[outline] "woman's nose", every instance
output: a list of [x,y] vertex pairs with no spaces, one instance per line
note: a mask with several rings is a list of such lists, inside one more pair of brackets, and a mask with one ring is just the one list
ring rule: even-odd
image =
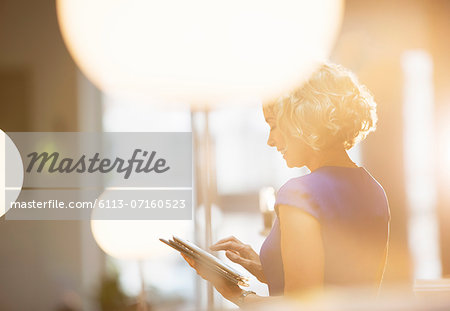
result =
[[275,142],[273,138],[272,139],[272,135],[269,135],[267,142],[267,144],[271,147],[275,147]]

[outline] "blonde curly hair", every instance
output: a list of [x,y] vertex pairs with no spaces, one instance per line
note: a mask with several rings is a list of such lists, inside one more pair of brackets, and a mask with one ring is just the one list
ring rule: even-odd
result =
[[377,121],[376,104],[371,93],[364,85],[360,84],[354,74],[342,66],[330,63],[325,63],[299,88],[271,103],[264,105],[264,109],[276,118],[277,125],[282,125],[283,135],[292,135],[300,138],[313,149],[319,151],[337,145],[349,149],[362,140],[371,132],[375,130]]

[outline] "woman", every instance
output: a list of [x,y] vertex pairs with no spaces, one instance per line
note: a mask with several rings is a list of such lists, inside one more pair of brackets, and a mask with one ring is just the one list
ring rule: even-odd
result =
[[[376,119],[376,105],[370,93],[349,71],[338,65],[324,63],[303,86],[275,102],[263,107],[265,118],[271,129],[267,144],[281,152],[289,167],[308,167],[310,174],[289,180],[277,192],[275,207],[277,217],[269,234],[261,248],[259,256],[252,248],[233,237],[224,239],[211,246],[211,250],[225,250],[227,258],[241,265],[269,287],[270,296],[296,296],[308,294],[329,286],[369,286],[378,290],[383,274],[386,258],[390,216],[388,204],[383,188],[366,170],[352,162],[346,151],[365,138],[367,134],[375,129]],[[185,257],[189,264],[204,278],[212,282],[216,288],[225,298],[239,305],[255,301],[263,301],[271,298],[257,296],[254,292],[244,291],[236,285],[227,283],[212,275],[190,258]]]

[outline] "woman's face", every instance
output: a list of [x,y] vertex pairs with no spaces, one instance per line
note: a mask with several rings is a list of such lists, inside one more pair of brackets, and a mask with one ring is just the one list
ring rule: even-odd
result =
[[[289,135],[283,136],[282,129],[282,124],[277,125],[276,118],[270,111],[263,109],[264,115],[266,121],[270,127],[270,131],[268,140],[267,144],[272,147],[276,147],[278,151],[282,154],[287,163],[288,167],[302,167],[308,164],[312,156],[313,150],[299,138]],[[286,133],[287,131],[283,132]]]

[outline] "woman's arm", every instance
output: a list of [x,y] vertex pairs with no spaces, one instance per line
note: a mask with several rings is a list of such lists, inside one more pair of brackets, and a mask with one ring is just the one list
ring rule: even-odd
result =
[[[284,269],[285,290],[284,291],[285,296],[297,298],[318,289],[323,285],[324,263],[324,256],[321,232],[319,223],[314,217],[303,211],[297,208],[285,205],[279,205],[278,208],[280,221],[281,239],[281,250]],[[280,300],[280,297],[265,297],[251,294],[242,299],[239,298],[243,290],[236,285],[232,285],[224,283],[219,279],[215,279],[207,274],[207,272],[196,264],[192,259],[183,256],[199,275],[213,283],[216,288],[225,298],[242,307],[243,306],[255,303],[263,303]]]
[[285,296],[302,295],[322,288],[324,275],[324,254],[322,237],[320,224],[316,218],[298,208],[286,205],[279,205],[278,209],[280,221],[281,241],[281,250],[284,273],[284,281],[285,285],[284,290]]
[[[281,242],[281,250],[284,274],[284,296],[297,299],[304,297],[309,294],[315,294],[322,289],[324,276],[324,254],[322,237],[320,224],[315,217],[295,207],[284,205],[278,205],[278,209],[280,222]],[[248,304],[256,302],[268,302],[276,297],[263,297],[251,294],[244,298],[244,304]]]

